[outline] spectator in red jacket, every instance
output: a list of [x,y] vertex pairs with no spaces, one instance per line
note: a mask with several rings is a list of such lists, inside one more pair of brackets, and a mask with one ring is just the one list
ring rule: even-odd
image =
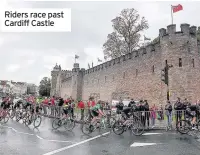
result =
[[51,101],[51,105],[54,106],[55,106],[55,97],[53,96],[50,101]]
[[88,108],[95,106],[95,103],[94,98],[90,97],[88,103],[87,102]]
[[85,105],[83,101],[81,100],[79,100],[78,104],[78,108],[82,109],[81,110],[81,120],[84,120],[84,111]]
[[45,101],[44,99],[43,103],[48,105],[49,101],[47,97],[45,97]]
[[85,106],[84,102],[80,100],[78,103],[78,108],[83,109],[85,108]]

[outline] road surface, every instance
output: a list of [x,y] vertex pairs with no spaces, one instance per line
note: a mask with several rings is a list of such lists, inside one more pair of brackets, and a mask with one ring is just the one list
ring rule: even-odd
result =
[[138,137],[134,136],[131,136],[129,132],[127,132],[120,136],[114,135],[114,133],[110,134],[105,133],[105,136],[101,137],[97,132],[90,137],[83,135],[80,129],[80,125],[78,123],[72,132],[68,132],[63,129],[57,130],[52,130],[51,123],[52,120],[48,118],[43,118],[42,123],[38,130],[33,128],[31,125],[29,128],[24,125],[13,120],[11,120],[6,124],[0,126],[0,154],[3,155],[45,155],[107,155],[176,155],[199,155],[200,147],[200,141],[198,138],[194,138],[194,136],[185,135],[181,135],[175,132],[167,132],[160,130],[147,132],[143,135]]

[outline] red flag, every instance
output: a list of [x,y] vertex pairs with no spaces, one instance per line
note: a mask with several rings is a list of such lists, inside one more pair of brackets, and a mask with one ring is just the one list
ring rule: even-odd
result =
[[183,8],[181,4],[176,5],[178,6],[172,6],[173,13],[175,13],[179,11],[183,10]]

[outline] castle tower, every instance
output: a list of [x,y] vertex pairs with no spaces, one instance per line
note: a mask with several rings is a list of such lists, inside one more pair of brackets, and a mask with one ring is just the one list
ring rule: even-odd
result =
[[77,99],[82,99],[82,87],[83,75],[84,69],[81,69],[80,71],[79,65],[78,63],[74,63],[74,66],[72,70],[72,83],[71,87],[72,93],[72,98]]
[[[182,99],[186,98],[193,102],[197,99],[198,99],[199,91],[200,93],[198,86],[199,88],[200,81],[198,80],[200,76],[199,72],[200,68],[200,60],[197,43],[197,29],[195,26],[191,26],[191,28],[189,24],[181,24],[181,31],[179,32],[176,31],[176,25],[171,25],[167,26],[167,30],[163,28],[159,30],[160,42],[161,49],[162,55],[161,59],[162,63],[162,68],[164,68],[167,62],[168,65],[173,65],[173,67],[169,69],[169,88],[170,100],[173,101],[177,99],[178,96]],[[163,88],[163,93],[167,94],[167,89],[166,84]]]
[[60,81],[59,77],[60,77],[61,68],[60,64],[58,67],[57,62],[56,64],[52,71],[51,72],[51,78],[52,76],[51,81],[51,96],[56,95],[54,96],[59,96],[60,92],[59,93],[60,82],[58,81]]

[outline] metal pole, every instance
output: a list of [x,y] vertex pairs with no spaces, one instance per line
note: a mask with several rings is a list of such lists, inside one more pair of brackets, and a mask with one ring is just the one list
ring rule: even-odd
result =
[[169,77],[168,73],[169,69],[169,65],[167,64],[166,63],[166,67],[167,77],[167,100],[169,100]]
[[173,6],[171,4],[171,21],[173,25],[173,8],[172,10]]

